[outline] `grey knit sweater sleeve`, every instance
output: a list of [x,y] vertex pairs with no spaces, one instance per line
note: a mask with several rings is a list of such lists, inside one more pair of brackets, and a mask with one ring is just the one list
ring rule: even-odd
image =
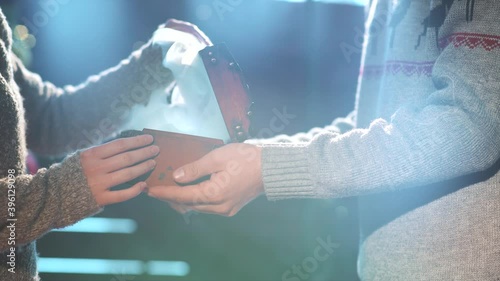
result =
[[[40,169],[35,176],[24,174],[24,158],[25,154],[22,106],[20,97],[14,88],[10,63],[6,55],[10,45],[8,40],[0,39],[0,50],[2,61],[0,65],[0,154],[2,158],[0,165],[0,189],[4,195],[0,197],[0,217],[4,219],[0,224],[0,252],[4,252],[11,247],[19,247],[35,240],[52,229],[70,225],[83,218],[98,212],[100,208],[94,199],[81,168],[79,155],[75,154],[67,158],[63,163],[54,165],[48,169]],[[11,233],[10,224],[15,225],[15,240],[9,240]],[[0,27],[5,27],[4,23]]]
[[[14,219],[16,233],[15,242],[17,247],[36,240],[51,230],[71,225],[84,218],[99,212],[101,208],[94,199],[81,168],[79,154],[73,154],[61,163],[54,165],[47,169],[41,169],[34,175],[22,175],[15,169],[6,177],[0,178],[0,190],[4,191],[5,196],[1,196],[0,204],[5,207],[0,209],[0,217],[4,218],[0,224],[0,253],[15,245],[9,244],[10,229],[6,226],[10,223],[7,219]],[[16,201],[10,201],[13,197]]]
[[104,71],[98,75],[92,76],[80,85],[58,88],[49,82],[43,82],[40,76],[27,70],[17,58],[13,57],[14,78],[24,99],[24,105],[26,109],[27,129],[27,141],[28,147],[39,154],[48,155],[60,155],[97,144],[107,139],[119,130],[121,125],[129,119],[132,106],[139,104],[146,104],[152,91],[161,87],[166,87],[173,82],[173,74],[161,65],[162,56],[160,47],[154,47],[150,41],[116,66]]
[[[11,32],[0,10],[0,154],[2,158],[0,165],[0,189],[4,194],[0,199],[0,217],[5,219],[0,223],[0,253],[12,247],[20,247],[34,241],[50,230],[70,225],[97,212],[101,209],[94,199],[81,166],[79,153],[72,154],[60,163],[39,171],[34,175],[26,175],[24,171],[24,162],[26,153],[25,128],[27,129],[27,146],[37,152],[47,155],[59,155],[98,143],[116,132],[120,125],[127,121],[129,107],[136,103],[147,102],[150,93],[153,89],[172,82],[172,74],[161,66],[161,51],[148,44],[115,67],[111,68],[75,87],[69,86],[62,89],[42,80],[39,76],[27,70],[11,51]],[[9,244],[10,231],[8,225],[12,222],[7,219],[14,219],[16,230],[15,244]],[[34,253],[26,252],[30,257],[22,257],[27,261],[35,257]]]
[[[497,80],[500,69],[500,52],[496,49],[488,52],[480,50],[471,51],[448,46],[441,53],[434,66],[432,76],[436,89],[421,103],[401,106],[389,120],[378,119],[373,121],[369,128],[352,130],[342,135],[325,132],[316,135],[309,143],[298,143],[265,145],[262,154],[262,171],[265,190],[268,198],[272,200],[291,198],[332,198],[362,195],[433,183],[485,170],[494,165],[500,156],[500,85]],[[467,24],[467,30],[479,32],[485,26],[489,27],[488,33],[500,35],[497,9],[486,10],[472,22],[466,22],[457,16],[454,5],[442,29],[445,34],[461,33]]]

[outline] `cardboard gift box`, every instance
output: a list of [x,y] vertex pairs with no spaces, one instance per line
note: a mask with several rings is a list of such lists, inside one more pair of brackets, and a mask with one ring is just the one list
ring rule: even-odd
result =
[[218,139],[151,129],[146,128],[141,131],[124,131],[120,137],[128,137],[143,134],[151,134],[154,138],[154,143],[160,147],[160,152],[155,158],[157,165],[153,171],[135,180],[134,182],[145,180],[148,186],[166,186],[177,185],[172,176],[173,171],[182,166],[199,159],[214,149],[230,142],[242,142],[249,137],[251,129],[250,117],[252,113],[252,104],[249,98],[248,87],[242,75],[242,71],[225,44],[217,44],[205,48],[199,52],[222,116],[229,136],[229,140]]

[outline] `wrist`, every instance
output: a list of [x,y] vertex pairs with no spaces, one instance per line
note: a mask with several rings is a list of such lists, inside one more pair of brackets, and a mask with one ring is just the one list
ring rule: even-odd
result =
[[257,183],[257,196],[255,197],[258,197],[265,194],[265,190],[263,181],[262,170],[262,147],[258,146],[254,146],[256,147],[257,155],[258,155],[257,160],[257,165],[256,169],[258,182]]
[[315,198],[314,182],[313,182],[309,164],[307,145],[305,144],[283,143],[285,144],[271,144],[261,145],[262,153],[262,162],[261,166],[262,180],[265,193],[268,200],[274,200],[298,198]]

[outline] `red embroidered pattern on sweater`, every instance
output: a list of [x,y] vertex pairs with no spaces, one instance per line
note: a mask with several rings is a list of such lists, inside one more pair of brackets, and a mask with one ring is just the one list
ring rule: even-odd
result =
[[385,74],[395,75],[400,73],[407,76],[423,76],[430,77],[432,72],[435,61],[422,62],[400,61],[388,61],[383,65],[374,65],[364,66],[361,70],[360,75],[366,78],[376,78],[381,76]]
[[443,49],[451,44],[455,47],[461,47],[463,46],[468,48],[473,49],[480,47],[488,51],[492,51],[493,49],[500,48],[500,36],[490,35],[486,34],[464,33],[455,33],[439,40],[439,48]]
[[[366,78],[378,78],[385,74],[393,75],[402,74],[408,76],[422,76],[429,77],[431,76],[433,67],[435,62],[434,61],[422,62],[400,61],[388,61],[383,65],[368,65],[361,69],[360,75]],[[493,49],[500,48],[500,36],[484,34],[468,33],[455,33],[439,40],[439,45],[442,50],[451,44],[454,48],[462,47],[466,47],[470,49],[481,48],[487,51],[492,51]]]

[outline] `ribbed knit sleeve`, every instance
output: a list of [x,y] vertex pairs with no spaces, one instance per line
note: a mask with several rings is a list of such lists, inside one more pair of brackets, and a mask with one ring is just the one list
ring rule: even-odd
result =
[[282,134],[268,139],[251,139],[244,142],[256,145],[264,148],[262,153],[262,159],[267,161],[262,161],[262,173],[265,180],[265,188],[267,196],[271,199],[277,197],[281,199],[290,198],[313,198],[318,197],[316,187],[313,185],[312,176],[309,170],[309,159],[307,156],[307,143],[317,136],[324,134],[334,137],[351,130],[355,127],[355,112],[353,111],[345,117],[336,118],[331,124],[323,128],[318,127],[310,129],[308,132],[295,134],[290,136]]
[[479,39],[470,42],[454,41],[444,46],[433,68],[432,77],[435,87],[433,92],[421,94],[420,102],[407,103],[399,107],[390,120],[376,119],[367,129],[355,129],[341,135],[320,133],[304,146],[292,143],[279,146],[264,146],[262,160],[264,186],[269,199],[273,200],[295,197],[314,197],[319,198],[355,196],[429,184],[485,170],[494,165],[500,157],[500,85],[497,80],[500,69],[500,48],[492,48],[490,44],[499,44],[500,32],[498,21],[500,5],[490,5],[485,1],[475,3],[474,21],[466,21],[461,3],[453,6],[442,28],[442,36],[449,37],[457,34],[487,32],[489,36],[488,46],[477,45]]
[[284,144],[275,146],[269,145],[264,146],[262,158],[267,160],[263,162],[262,170],[265,181],[266,194],[270,198],[276,196],[290,198],[298,197],[303,198],[314,197],[315,193],[313,182],[309,169],[309,164],[307,156],[307,150],[305,146],[298,144],[293,146]]
[[[0,211],[0,217],[5,218],[0,225],[0,252],[3,252],[13,246],[17,247],[36,240],[51,230],[71,225],[84,218],[93,215],[101,210],[101,206],[97,204],[87,184],[86,178],[81,168],[79,154],[74,154],[65,159],[62,163],[54,165],[47,169],[41,169],[34,175],[23,175],[18,171],[14,169],[5,177],[0,178],[0,188],[6,195],[1,197],[0,201],[3,207]],[[16,233],[15,245],[8,244],[10,231],[7,227],[12,221],[15,225]],[[12,208],[8,208],[10,201]]]
[[173,82],[173,77],[170,71],[161,65],[162,58],[161,49],[149,42],[114,67],[104,71],[97,75],[89,77],[85,82],[77,86],[67,86],[63,88],[59,88],[48,82],[44,82],[40,76],[27,70],[16,57],[12,57],[14,68],[14,78],[24,99],[27,123],[27,137],[28,147],[39,154],[46,155],[61,155],[100,143],[114,134],[129,120],[132,107],[137,104],[146,104],[152,91],[167,86]]

